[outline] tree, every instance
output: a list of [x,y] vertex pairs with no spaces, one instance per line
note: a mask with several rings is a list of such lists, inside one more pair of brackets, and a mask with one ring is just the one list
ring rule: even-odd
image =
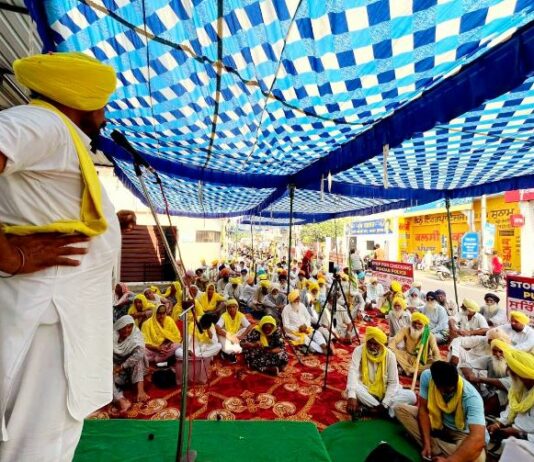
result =
[[309,246],[318,241],[320,242],[324,242],[326,237],[336,238],[336,233],[338,238],[342,237],[344,233],[344,229],[345,223],[349,220],[345,219],[335,219],[319,223],[304,225],[300,226],[300,239],[303,244]]

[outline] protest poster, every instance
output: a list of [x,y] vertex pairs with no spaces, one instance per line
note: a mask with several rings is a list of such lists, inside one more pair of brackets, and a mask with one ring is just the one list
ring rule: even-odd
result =
[[383,285],[385,290],[387,291],[392,281],[395,280],[401,283],[401,285],[407,285],[411,286],[414,280],[414,269],[413,264],[381,260],[372,260],[370,266],[373,276],[377,277],[379,283]]
[[534,325],[534,278],[512,275],[508,275],[506,279],[507,310],[508,314],[512,311],[520,311],[530,317],[530,325]]

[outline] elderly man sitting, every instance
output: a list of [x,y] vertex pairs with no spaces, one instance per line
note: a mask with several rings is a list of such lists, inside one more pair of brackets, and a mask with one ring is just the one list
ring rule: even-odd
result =
[[525,351],[532,353],[534,352],[534,329],[529,326],[529,317],[521,311],[510,311],[510,323],[502,326],[501,327],[505,333],[511,338],[511,344],[516,350]]
[[496,295],[492,293],[487,293],[484,297],[485,305],[481,306],[480,312],[486,320],[489,326],[496,327],[507,323],[506,307],[498,305],[501,299]]
[[289,304],[282,310],[282,319],[284,328],[287,336],[293,345],[297,346],[306,345],[314,352],[319,353],[326,353],[328,348],[325,338],[318,329],[314,331],[311,325],[311,318],[309,313],[305,306],[300,301],[300,292],[297,290],[291,291],[288,298]]
[[437,302],[437,298],[434,292],[431,291],[426,293],[426,304],[420,310],[429,320],[429,329],[434,335],[438,343],[443,343],[447,342],[449,337],[448,326],[448,316],[444,307]]
[[[496,422],[488,427],[488,431],[494,441],[500,441],[512,437],[527,440],[531,443],[534,443],[534,355],[511,348],[503,342],[496,340],[491,343],[503,350],[505,359],[512,379],[512,385],[509,391],[507,408]],[[532,460],[532,456],[517,460]],[[531,449],[534,449],[534,444],[531,444]]]
[[427,317],[421,313],[412,313],[411,326],[402,328],[396,336],[390,340],[389,346],[395,355],[400,368],[407,376],[413,376],[417,367],[417,358],[421,347],[423,350],[420,356],[420,361],[419,372],[431,366],[431,363],[441,358],[435,336],[430,332],[425,333],[425,328],[428,329],[429,321]]
[[426,460],[444,462],[448,460],[485,462],[485,421],[483,401],[476,389],[468,382],[459,377],[457,370],[452,364],[441,361],[434,362],[430,369],[421,374],[419,407],[403,404],[396,407],[395,412],[397,418],[410,434],[422,447],[421,455]]
[[489,328],[487,321],[480,313],[480,308],[475,301],[465,298],[462,303],[460,313],[455,318],[451,318],[449,322],[450,328],[450,337],[453,339],[462,336],[476,336],[485,335],[485,334]]
[[243,352],[239,342],[245,338],[253,327],[247,319],[244,314],[238,311],[238,303],[236,299],[231,299],[226,302],[226,312],[222,314],[215,326],[219,341],[222,347],[221,356],[232,364],[237,362],[236,354]]
[[355,348],[348,374],[347,387],[348,402],[347,407],[347,412],[353,415],[361,415],[363,410],[360,406],[378,413],[388,413],[392,418],[395,405],[401,404],[416,404],[416,397],[414,392],[402,389],[399,382],[396,359],[394,353],[386,347],[387,341],[387,335],[376,327],[367,327],[365,334],[365,343]]

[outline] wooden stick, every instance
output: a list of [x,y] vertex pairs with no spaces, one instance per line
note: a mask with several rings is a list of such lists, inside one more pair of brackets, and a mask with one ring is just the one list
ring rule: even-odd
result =
[[413,377],[412,381],[411,388],[410,388],[412,392],[415,390],[415,386],[416,384],[417,378],[420,362],[421,357],[423,350],[425,347],[426,346],[422,346],[419,350],[416,362],[416,366]]

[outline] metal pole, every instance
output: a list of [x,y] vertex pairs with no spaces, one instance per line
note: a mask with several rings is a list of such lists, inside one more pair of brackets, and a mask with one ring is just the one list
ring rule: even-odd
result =
[[291,259],[292,233],[293,221],[293,216],[294,196],[295,186],[292,184],[288,186],[289,190],[290,205],[289,224],[289,234],[288,257],[288,262],[287,260],[288,268],[288,274],[287,293],[287,297],[289,296],[290,290],[289,275],[289,271]]
[[[187,315],[183,319],[183,337],[182,341],[183,351],[182,376],[182,390],[179,429],[176,458],[176,462],[180,462],[182,459],[186,413],[188,382],[188,330]],[[140,168],[137,165],[136,173],[141,185],[145,197],[153,216],[155,222],[163,242],[167,254],[173,268],[176,276],[182,287],[182,302],[186,301],[186,287],[175,258],[159,221],[156,211],[149,194]],[[187,313],[182,313],[182,316]]]
[[456,265],[454,259],[452,237],[451,215],[450,208],[450,199],[446,196],[445,202],[447,213],[448,230],[449,240],[449,249],[451,264],[453,279],[454,290],[455,296],[455,300],[458,307],[457,277],[456,279]]

